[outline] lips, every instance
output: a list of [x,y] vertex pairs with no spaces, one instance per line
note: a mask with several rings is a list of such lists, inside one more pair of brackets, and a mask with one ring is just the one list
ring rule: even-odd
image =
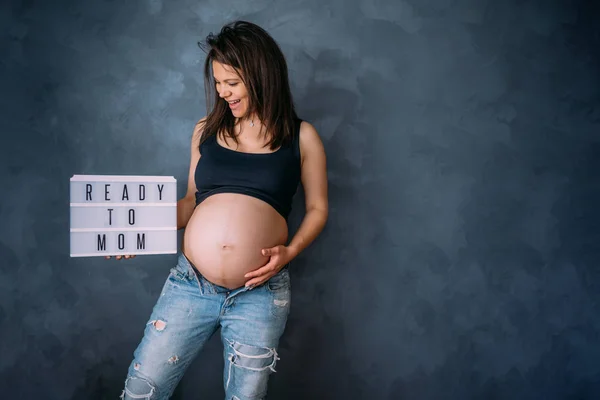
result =
[[234,110],[238,108],[241,101],[242,100],[236,99],[238,100],[228,101],[228,102],[231,109]]

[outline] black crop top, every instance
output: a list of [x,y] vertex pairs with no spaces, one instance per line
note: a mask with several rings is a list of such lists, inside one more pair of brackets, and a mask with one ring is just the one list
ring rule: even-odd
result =
[[200,147],[201,157],[196,167],[194,177],[197,190],[196,195],[196,206],[213,194],[222,193],[237,193],[252,196],[268,203],[287,220],[292,207],[292,201],[300,181],[301,171],[299,140],[299,131],[301,120],[297,120],[293,138],[285,145],[270,153],[247,153],[229,149],[222,146],[217,142],[216,135],[212,135],[203,142]]

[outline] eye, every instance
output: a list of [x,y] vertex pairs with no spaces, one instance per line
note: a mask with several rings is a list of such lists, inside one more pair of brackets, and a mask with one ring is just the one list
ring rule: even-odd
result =
[[233,83],[229,85],[233,87],[234,87],[238,85],[237,81],[236,83]]

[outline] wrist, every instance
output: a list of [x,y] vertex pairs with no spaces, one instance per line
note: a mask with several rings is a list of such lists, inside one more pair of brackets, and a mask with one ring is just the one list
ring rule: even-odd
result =
[[300,252],[301,251],[299,247],[297,245],[291,244],[287,246],[289,253],[290,251],[291,258],[295,258]]

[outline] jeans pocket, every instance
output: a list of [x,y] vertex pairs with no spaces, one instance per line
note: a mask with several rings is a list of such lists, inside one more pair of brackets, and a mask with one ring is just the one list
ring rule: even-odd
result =
[[275,275],[269,279],[266,283],[266,287],[270,292],[275,293],[283,291],[287,291],[290,290],[290,281],[289,270],[286,268],[284,268]]
[[273,316],[279,318],[287,318],[290,310],[291,292],[291,288],[289,272],[287,268],[285,268],[267,281],[265,286],[271,297],[271,302],[270,311]]

